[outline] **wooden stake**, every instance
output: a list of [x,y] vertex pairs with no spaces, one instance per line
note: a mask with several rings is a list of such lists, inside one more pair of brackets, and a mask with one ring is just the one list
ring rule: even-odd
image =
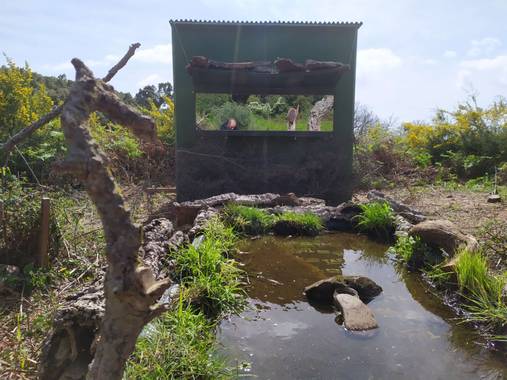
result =
[[7,222],[5,214],[4,204],[4,200],[0,200],[0,226],[2,230],[3,238],[5,245],[7,242]]
[[39,245],[38,256],[36,262],[39,267],[49,267],[49,257],[48,253],[49,247],[49,230],[50,208],[50,199],[47,197],[42,197],[41,202],[41,221],[40,226]]

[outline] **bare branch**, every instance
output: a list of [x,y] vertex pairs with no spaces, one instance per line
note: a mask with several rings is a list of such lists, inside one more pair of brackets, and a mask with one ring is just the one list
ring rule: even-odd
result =
[[136,49],[140,47],[142,45],[139,43],[134,43],[132,44],[131,44],[127,52],[121,60],[115,65],[110,69],[108,73],[102,80],[107,83],[108,82],[115,76],[118,71],[126,65],[128,61],[135,53]]
[[35,131],[59,116],[63,108],[63,104],[54,108],[48,113],[43,116],[38,120],[34,122],[27,127],[21,130],[13,136],[3,144],[0,149],[4,156],[8,156],[15,146],[24,140],[32,135]]

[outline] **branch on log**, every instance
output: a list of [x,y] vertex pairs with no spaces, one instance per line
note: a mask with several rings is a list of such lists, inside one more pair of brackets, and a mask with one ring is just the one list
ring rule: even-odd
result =
[[[57,117],[62,111],[64,105],[63,104],[53,108],[49,113],[48,113],[13,136],[3,144],[1,145],[0,150],[4,157],[7,157],[11,153],[15,146],[32,135],[37,130]],[[133,43],[129,48],[127,52],[121,60],[109,70],[108,74],[102,79],[102,82],[108,82],[115,76],[118,71],[126,65],[128,61],[135,53],[136,49],[140,47],[140,43]],[[83,75],[93,79],[93,73],[81,61],[77,60],[75,65],[76,69],[76,80],[80,80]]]
[[308,131],[320,131],[320,127],[321,121],[324,117],[330,113],[333,108],[334,100],[334,96],[327,96],[322,99],[316,102],[314,106],[312,107],[308,121]]
[[121,60],[109,70],[107,75],[101,80],[104,82],[108,82],[115,76],[117,72],[125,66],[130,58],[135,54],[136,49],[140,47],[142,45],[139,43],[133,43],[135,44],[131,44],[127,52]]

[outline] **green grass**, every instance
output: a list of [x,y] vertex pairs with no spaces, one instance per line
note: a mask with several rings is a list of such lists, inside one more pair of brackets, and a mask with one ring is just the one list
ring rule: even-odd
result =
[[[248,128],[242,130],[263,131],[287,131],[287,123],[284,116],[267,118],[257,115],[252,115],[252,120]],[[221,123],[215,116],[209,116],[201,122],[205,129],[215,130],[220,128]],[[298,118],[296,126],[296,131],[308,131],[307,121],[307,117],[302,116]],[[321,131],[325,131],[329,132],[333,131],[333,122],[332,118],[321,120]]]
[[209,221],[204,231],[204,239],[200,244],[190,245],[176,254],[176,268],[181,274],[181,285],[187,289],[194,301],[206,315],[216,318],[228,313],[240,311],[243,304],[241,285],[242,272],[237,266],[235,260],[227,256],[236,242],[236,237],[231,227],[227,227],[219,218],[215,217]]
[[313,236],[317,235],[323,228],[322,222],[318,216],[312,213],[305,213],[285,212],[278,215],[273,215],[262,209],[234,204],[229,204],[224,208],[223,217],[227,225],[232,226],[237,233],[252,235],[265,234],[272,231],[280,235],[298,235]]
[[[500,276],[490,274],[488,270],[487,260],[481,252],[471,252],[465,249],[455,254],[459,254],[455,269],[457,276],[460,291],[467,302],[464,306],[468,313],[468,318],[473,321],[484,323],[494,328],[503,327],[507,325],[507,306],[503,297],[502,291],[507,281],[507,275]],[[504,339],[507,337],[496,337],[495,340],[500,338]]]
[[195,312],[182,297],[180,297],[179,308],[164,315],[150,324],[146,326],[136,345],[136,349],[126,367],[125,378],[130,379],[156,380],[163,379],[221,379],[228,378],[225,363],[215,356],[216,346],[214,331],[215,325],[206,319],[204,314]]
[[[271,118],[266,118],[254,115],[253,122],[249,129],[250,130],[256,130],[279,131],[287,131],[287,123],[285,117]],[[307,121],[307,117],[303,116],[298,119],[296,126],[296,131],[308,131]],[[333,131],[333,119],[324,119],[321,123],[321,131]]]
[[285,212],[276,216],[274,225],[273,226],[275,233],[283,235],[297,235],[316,236],[323,228],[322,222],[318,216],[312,213],[305,213]]
[[264,210],[258,208],[245,206],[232,203],[226,206],[223,211],[223,217],[226,224],[232,226],[234,230],[241,234],[254,235],[263,234],[269,232],[272,227],[275,218]]
[[394,230],[395,224],[394,214],[392,209],[388,203],[384,202],[372,202],[370,203],[360,205],[362,211],[355,219],[357,223],[357,227],[359,230],[387,240],[391,239]]

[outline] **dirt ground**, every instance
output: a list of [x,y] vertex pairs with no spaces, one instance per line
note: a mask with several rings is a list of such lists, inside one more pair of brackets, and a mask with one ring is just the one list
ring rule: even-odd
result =
[[[502,203],[487,203],[488,192],[478,192],[467,190],[453,190],[435,186],[425,186],[423,187],[398,188],[390,190],[382,190],[385,194],[418,210],[432,219],[447,219],[459,226],[462,231],[474,235],[478,234],[480,229],[489,222],[496,220],[507,221],[507,199],[504,199]],[[354,196],[359,199],[364,197],[365,193],[359,193]]]

